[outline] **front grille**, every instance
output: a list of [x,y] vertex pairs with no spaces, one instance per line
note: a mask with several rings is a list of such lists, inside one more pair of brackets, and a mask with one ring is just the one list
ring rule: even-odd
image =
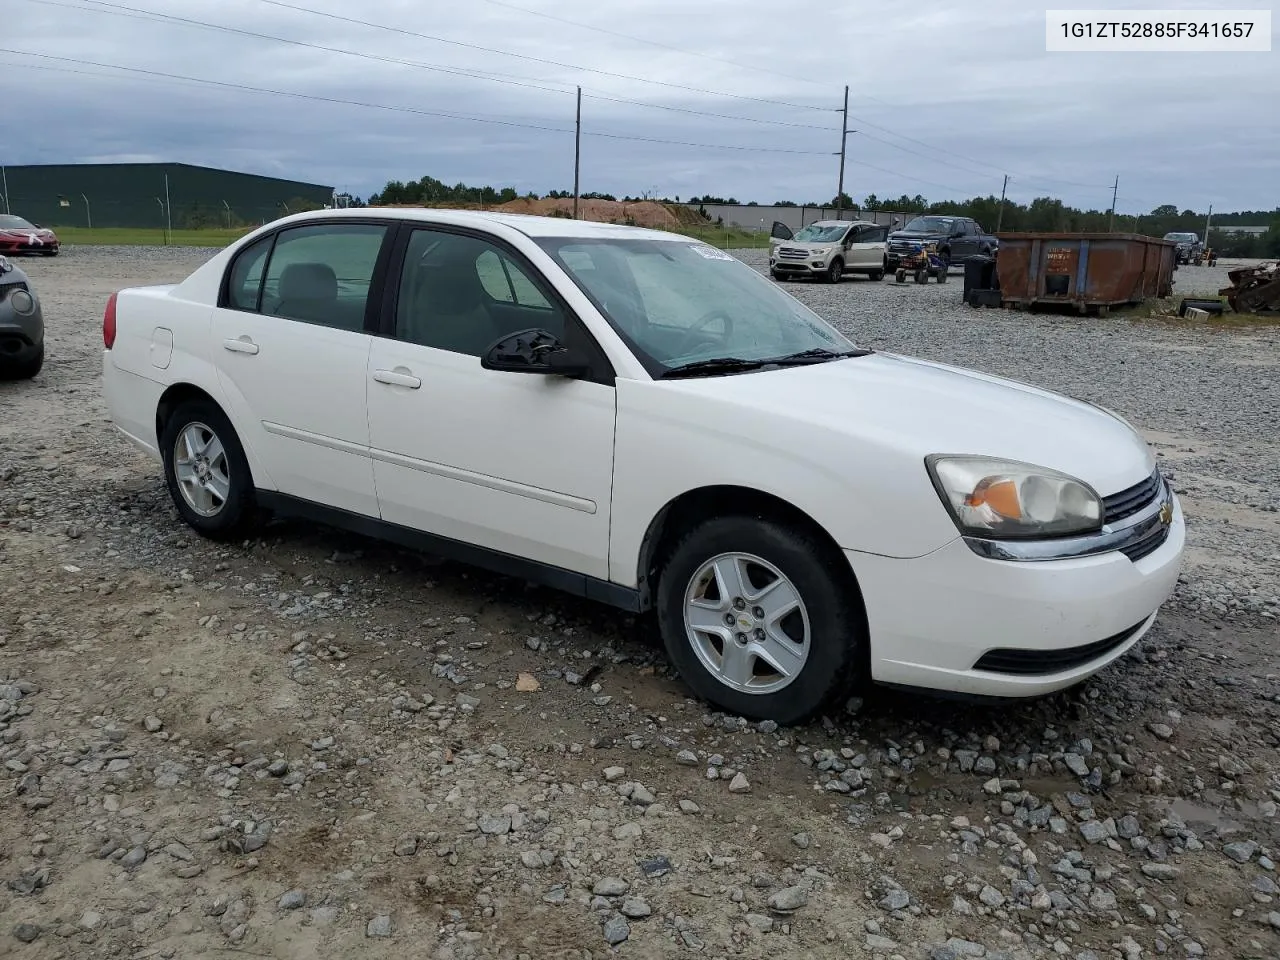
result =
[[1141,629],[1146,622],[1146,618],[1138,623],[1112,636],[1085,645],[1049,650],[1035,650],[1011,648],[999,648],[987,652],[975,663],[973,669],[1021,676],[1048,675],[1070,670],[1088,663],[1119,647]]
[[1154,502],[1162,487],[1162,479],[1158,467],[1149,477],[1129,488],[1103,498],[1104,520],[1105,524],[1113,524],[1140,512]]
[[808,251],[802,249],[783,247],[779,249],[778,254],[781,257],[795,259],[804,259],[809,256]]
[[1147,539],[1120,548],[1121,552],[1133,562],[1137,562],[1160,548],[1168,538],[1170,527],[1162,522]]

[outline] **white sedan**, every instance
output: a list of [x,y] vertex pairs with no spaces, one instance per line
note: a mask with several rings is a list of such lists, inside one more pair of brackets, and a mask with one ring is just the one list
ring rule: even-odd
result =
[[694,692],[733,714],[793,724],[811,717],[866,681],[983,696],[1035,696],[1074,685],[1118,658],[1147,632],[1180,573],[1185,534],[1182,510],[1142,437],[1123,419],[1094,405],[976,372],[861,348],[739,259],[690,238],[630,227],[471,211],[362,209],[317,211],[278,219],[233,243],[176,285],[127,288],[110,296],[104,318],[103,390],[112,421],[162,466],[178,515],[207,537],[242,537],[271,512],[305,517],[416,547],[637,612],[651,611],[671,659]]

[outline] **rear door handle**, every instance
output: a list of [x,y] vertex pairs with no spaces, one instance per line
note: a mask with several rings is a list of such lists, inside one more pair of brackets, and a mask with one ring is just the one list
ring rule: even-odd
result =
[[259,346],[255,343],[246,335],[236,339],[227,338],[223,342],[224,348],[230,351],[254,355],[258,354],[259,350]]
[[421,379],[411,374],[404,368],[397,368],[396,370],[376,369],[373,375],[374,380],[382,383],[406,387],[412,389],[419,389],[422,383]]

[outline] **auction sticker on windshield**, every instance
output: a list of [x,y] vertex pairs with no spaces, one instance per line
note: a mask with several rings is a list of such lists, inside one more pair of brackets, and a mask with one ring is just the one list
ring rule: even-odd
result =
[[734,260],[732,256],[716,248],[703,245],[691,245],[691,249],[707,259],[720,260]]

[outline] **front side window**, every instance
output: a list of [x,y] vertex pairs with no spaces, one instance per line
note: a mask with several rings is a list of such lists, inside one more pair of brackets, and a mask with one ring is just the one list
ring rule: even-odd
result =
[[261,291],[260,311],[265,314],[356,332],[364,331],[366,309],[376,263],[387,229],[384,225],[351,223],[347,224],[321,224],[288,228],[278,233],[269,258]]
[[668,369],[704,359],[731,357],[752,361],[813,349],[845,351],[854,345],[821,318],[741,261],[708,245],[677,240],[546,237],[537,240],[611,322],[649,360]]
[[499,338],[530,328],[543,328],[558,338],[564,338],[565,318],[563,311],[552,302],[544,286],[497,245],[480,238],[430,229],[415,229],[410,236],[399,281],[395,336],[407,342],[479,357]]

